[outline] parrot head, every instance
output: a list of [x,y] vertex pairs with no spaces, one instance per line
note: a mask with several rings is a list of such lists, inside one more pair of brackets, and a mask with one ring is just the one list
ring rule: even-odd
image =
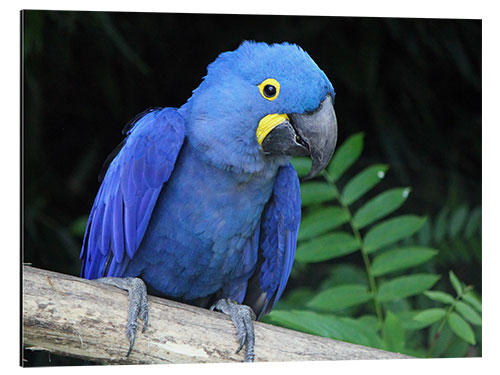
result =
[[244,41],[235,51],[222,53],[207,69],[207,75],[181,110],[186,113],[188,134],[191,143],[213,163],[234,170],[256,172],[270,164],[286,164],[292,156],[310,156],[312,160],[311,170],[305,178],[312,178],[327,166],[334,152],[337,136],[337,123],[333,105],[336,93],[327,77],[306,52],[296,45],[287,43],[271,44]]

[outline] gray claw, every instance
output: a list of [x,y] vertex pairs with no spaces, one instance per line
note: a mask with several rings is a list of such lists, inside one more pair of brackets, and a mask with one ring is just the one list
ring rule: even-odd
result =
[[218,310],[225,314],[230,316],[236,328],[240,345],[236,352],[237,354],[246,344],[245,362],[254,362],[254,352],[255,338],[252,320],[256,320],[256,315],[250,307],[245,305],[241,305],[229,299],[221,299],[211,306],[209,310]]
[[235,353],[238,354],[244,346],[245,344],[246,335],[245,335],[240,338],[240,344],[238,348]]
[[128,357],[132,350],[135,340],[135,331],[136,330],[132,331],[127,330],[127,336],[129,339],[130,343],[128,351],[126,355],[126,357]]
[[128,357],[132,350],[134,345],[137,328],[138,319],[143,321],[142,333],[146,330],[148,322],[148,314],[147,291],[145,283],[140,278],[124,278],[106,277],[95,280],[101,283],[114,286],[128,291],[129,295],[128,302],[128,316],[126,330],[126,335],[130,342],[128,351],[126,355]]

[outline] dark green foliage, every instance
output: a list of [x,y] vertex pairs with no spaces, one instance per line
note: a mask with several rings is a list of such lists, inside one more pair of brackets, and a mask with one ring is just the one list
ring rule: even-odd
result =
[[[433,266],[440,251],[428,245],[435,236],[430,232],[427,217],[395,213],[409,197],[410,188],[394,188],[382,191],[372,197],[370,192],[385,176],[389,169],[387,165],[372,165],[346,179],[341,178],[350,171],[345,164],[354,168],[363,148],[363,134],[354,134],[339,146],[339,153],[324,173],[322,181],[304,182],[303,227],[300,231],[296,258],[297,266],[292,278],[306,277],[322,264],[331,270],[316,290],[305,288],[289,293],[266,319],[268,322],[319,335],[421,357],[432,356],[464,356],[471,346],[477,346],[476,335],[471,325],[481,327],[481,300],[472,292],[472,286],[465,286],[453,272],[449,271],[447,285],[453,289],[456,297],[443,290],[431,290],[441,278]],[[477,212],[469,216],[466,207],[460,206],[449,221],[441,214],[434,229],[440,242],[447,237],[456,238],[465,231],[467,221],[475,230],[469,229],[469,237],[479,229]],[[358,266],[359,261],[342,265],[339,258],[357,254],[361,257],[364,268]],[[307,161],[299,158],[293,161],[300,175],[307,174]],[[338,184],[342,179],[346,181],[342,189]]]
[[467,271],[469,278],[480,286],[481,276],[482,243],[481,234],[481,206],[477,206],[470,210],[466,204],[462,204],[453,209],[446,205],[440,210],[435,219],[430,219],[424,226],[418,234],[417,238],[417,242],[423,245],[436,247],[441,250],[440,254],[436,257],[435,268],[444,272],[446,265],[462,273]]

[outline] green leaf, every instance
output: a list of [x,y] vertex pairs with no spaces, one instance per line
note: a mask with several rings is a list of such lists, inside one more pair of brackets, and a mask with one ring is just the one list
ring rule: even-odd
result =
[[361,345],[369,346],[378,348],[382,347],[380,337],[367,325],[360,321],[349,318],[342,318],[329,314],[324,314],[303,310],[273,310],[267,317],[268,321],[273,324],[308,333]]
[[477,311],[481,312],[482,310],[482,304],[480,299],[471,291],[468,291],[464,296],[463,294],[462,299],[472,305]]
[[434,231],[434,239],[436,243],[441,243],[444,238],[446,234],[446,225],[447,221],[448,209],[447,207],[444,207],[439,213],[436,219],[436,221]]
[[422,328],[432,324],[442,319],[446,314],[446,310],[442,308],[432,308],[421,311],[413,317],[413,319],[423,323],[424,324],[425,324]]
[[320,314],[312,311],[298,310],[274,310],[267,316],[270,322],[287,328],[325,337],[342,340],[343,336],[339,327],[338,320],[332,315]]
[[378,224],[369,230],[364,239],[364,248],[367,253],[370,253],[390,244],[394,243],[402,239],[410,236],[420,229],[426,219],[425,217],[420,217],[413,215],[403,215],[389,219]]
[[455,302],[455,298],[449,294],[441,291],[425,291],[424,294],[425,295],[429,298],[435,301],[441,302],[447,304],[452,304]]
[[465,236],[466,238],[470,238],[477,230],[481,223],[481,214],[482,216],[481,210],[482,212],[481,207],[476,207],[472,212],[466,225],[465,230]]
[[368,326],[373,330],[376,332],[381,328],[381,325],[379,321],[375,315],[364,315],[360,317],[357,320]]
[[405,342],[405,332],[401,323],[397,315],[396,315],[389,310],[388,309],[384,323],[384,336],[387,350],[397,352],[399,352],[403,350]]
[[462,339],[470,344],[475,345],[476,341],[475,340],[475,336],[473,331],[469,324],[456,313],[452,312],[448,320],[450,327],[455,334]]
[[318,262],[342,256],[356,251],[359,247],[359,242],[350,234],[343,232],[334,232],[301,244],[297,248],[295,259],[300,262]]
[[361,154],[363,147],[363,141],[364,133],[356,133],[345,140],[339,147],[335,153],[332,160],[329,165],[327,169],[328,174],[330,178],[334,181],[338,180],[345,171],[358,159]]
[[327,183],[323,182],[318,182],[315,181],[311,182],[301,183],[301,195],[302,205],[305,206],[312,204],[322,203],[323,202],[330,201],[336,198],[336,193]]
[[343,309],[352,306],[358,305],[371,299],[372,295],[368,290],[367,285],[357,284],[347,284],[323,290],[315,295],[307,304],[308,307],[322,310],[335,311]]
[[343,191],[342,195],[344,200],[347,205],[350,205],[381,181],[385,176],[388,166],[381,164],[377,164],[369,167],[365,169],[352,178],[346,185]]
[[456,238],[463,226],[467,217],[468,211],[467,205],[463,205],[459,207],[452,213],[450,220],[450,225],[449,230],[450,238]]
[[396,188],[381,193],[362,206],[354,215],[354,221],[358,227],[360,229],[393,212],[403,204],[410,192],[410,188]]
[[453,272],[453,271],[450,270],[449,273],[449,278],[451,283],[457,294],[457,295],[461,295],[463,291],[462,285],[460,281]]
[[375,257],[372,266],[372,271],[374,276],[380,276],[388,273],[405,269],[424,263],[436,255],[438,252],[437,250],[425,247],[417,247],[409,246],[411,247],[400,248],[388,251]]
[[427,326],[425,323],[415,320],[414,317],[422,311],[412,310],[402,310],[404,311],[394,312],[397,315],[401,322],[404,329],[407,330],[419,330]]
[[298,236],[298,240],[302,241],[320,235],[338,227],[349,220],[348,214],[341,207],[326,207],[305,216],[301,222]]
[[304,176],[308,173],[311,167],[312,162],[310,158],[308,157],[294,157],[296,158],[292,158],[291,162],[299,177],[303,177]]
[[338,319],[342,324],[342,328],[344,336],[344,341],[376,348],[383,349],[384,346],[382,341],[376,330],[371,325],[366,323],[361,320],[347,317],[339,317]]
[[414,274],[412,275],[403,276],[395,278],[380,285],[377,296],[378,300],[382,302],[390,301],[396,299],[409,297],[420,293],[431,288],[439,279],[440,275],[428,274]]
[[475,325],[482,325],[482,320],[480,315],[469,305],[461,301],[460,301],[456,304],[455,308],[466,320]]

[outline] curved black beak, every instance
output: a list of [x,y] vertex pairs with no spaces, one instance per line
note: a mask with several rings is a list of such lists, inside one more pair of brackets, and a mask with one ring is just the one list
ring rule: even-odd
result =
[[328,165],[335,149],[337,138],[337,121],[333,106],[333,101],[331,96],[328,94],[315,111],[299,114],[295,113],[287,115],[289,119],[285,120],[278,125],[266,136],[262,142],[262,148],[266,154],[297,156],[301,156],[310,155],[312,162],[311,169],[304,179],[309,179],[314,177]]

